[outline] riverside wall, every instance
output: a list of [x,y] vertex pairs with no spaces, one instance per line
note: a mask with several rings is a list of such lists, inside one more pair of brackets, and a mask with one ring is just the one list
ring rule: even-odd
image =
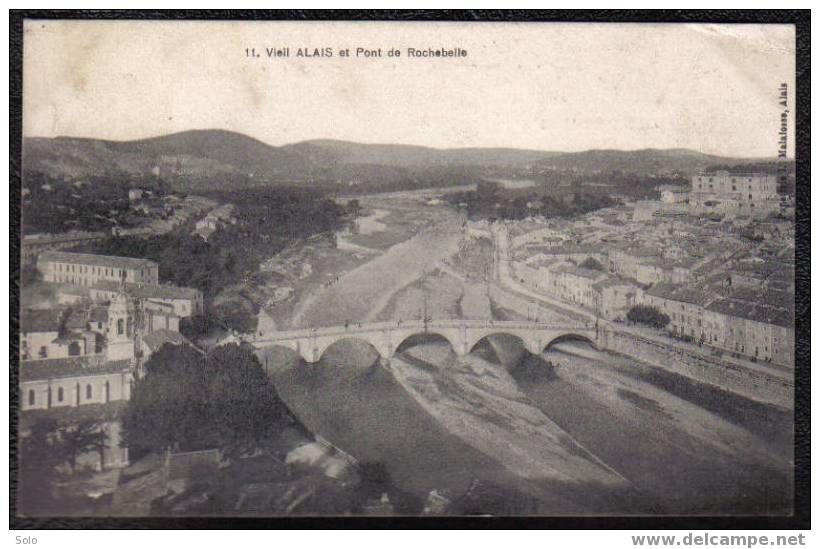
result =
[[602,330],[600,346],[608,351],[616,352],[703,383],[716,386],[756,401],[774,405],[786,409],[793,409],[794,397],[794,384],[788,378],[768,373],[759,369],[752,369],[674,347],[632,334],[607,329]]
[[[705,353],[695,353],[633,334],[619,331],[611,327],[602,328],[598,345],[600,349],[625,355],[645,363],[683,376],[705,384],[713,385],[753,400],[787,409],[794,409],[794,383],[785,375],[769,374],[761,368],[753,369],[710,357]],[[559,309],[538,305],[491,283],[489,290],[490,297],[496,305],[523,315],[529,314],[544,322],[561,314],[584,322],[580,316],[565,308]]]

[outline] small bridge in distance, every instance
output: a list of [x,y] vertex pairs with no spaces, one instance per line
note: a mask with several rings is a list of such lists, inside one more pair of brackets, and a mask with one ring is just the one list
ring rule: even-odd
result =
[[401,345],[411,337],[428,334],[441,336],[448,341],[457,355],[462,356],[469,354],[478,343],[487,336],[505,334],[517,337],[530,353],[538,355],[555,343],[569,339],[580,339],[588,342],[597,348],[602,348],[597,327],[589,324],[561,325],[536,322],[476,320],[422,320],[381,322],[377,323],[351,323],[345,326],[340,326],[281,331],[256,337],[248,340],[259,352],[272,347],[285,347],[295,351],[308,363],[319,361],[327,349],[336,342],[346,339],[361,340],[370,344],[383,359],[390,359]]

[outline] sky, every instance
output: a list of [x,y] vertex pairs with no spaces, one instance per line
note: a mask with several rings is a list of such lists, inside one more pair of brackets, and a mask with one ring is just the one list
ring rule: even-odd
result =
[[[785,25],[505,23],[42,21],[28,20],[24,28],[23,126],[25,136],[66,136],[129,140],[195,129],[221,129],[240,132],[276,146],[320,137],[368,143],[399,143],[440,147],[504,147],[564,151],[599,149],[685,148],[724,156],[775,157],[783,108],[778,103],[781,82],[788,86],[789,156],[793,156],[795,69],[794,27]],[[407,49],[466,49],[465,57],[408,58]],[[295,57],[297,48],[333,48],[333,57]],[[290,48],[291,57],[267,58],[267,47]],[[382,57],[356,57],[356,48],[382,49]],[[391,47],[402,51],[399,58],[386,56]],[[250,47],[262,56],[247,57]],[[351,58],[338,55],[349,47]]]

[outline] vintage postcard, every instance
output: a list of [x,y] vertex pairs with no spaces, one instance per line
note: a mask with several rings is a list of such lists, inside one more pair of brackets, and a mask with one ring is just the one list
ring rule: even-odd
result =
[[70,20],[26,18],[23,22],[20,284],[16,512],[19,517],[665,517],[786,517],[795,514],[795,26],[786,24],[497,22]]

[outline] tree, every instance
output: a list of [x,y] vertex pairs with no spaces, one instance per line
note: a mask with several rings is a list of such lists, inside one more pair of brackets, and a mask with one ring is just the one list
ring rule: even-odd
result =
[[479,200],[489,200],[493,199],[497,196],[500,189],[500,185],[496,182],[492,181],[482,181],[477,184],[476,189],[476,194]]
[[207,441],[203,433],[196,430],[205,428],[206,417],[191,424],[191,419],[203,415],[207,397],[204,375],[204,359],[191,347],[182,345],[178,346],[164,345],[145,363],[146,375],[135,382],[131,396],[123,416],[123,439],[125,444],[136,451],[151,450],[159,451],[178,446],[185,448],[202,444],[207,448]]
[[188,317],[180,319],[179,326],[180,333],[189,339],[194,339],[206,333],[210,327],[210,317],[206,314],[196,314]]
[[589,257],[580,263],[579,267],[588,269],[601,271],[605,271],[604,267],[598,260],[593,257]]
[[218,347],[205,356],[189,346],[164,345],[146,364],[146,375],[137,381],[123,417],[123,433],[125,442],[129,447],[157,451],[178,447],[183,450],[192,450],[219,447],[229,455],[236,455],[253,449],[265,438],[277,433],[286,425],[293,424],[293,419],[249,346],[233,344]]
[[18,495],[17,502],[20,509],[23,513],[43,512],[49,510],[54,501],[53,487],[58,475],[56,468],[62,461],[56,449],[55,440],[59,426],[55,419],[41,419],[32,425],[28,432],[20,440],[20,447],[17,490]]
[[57,454],[61,457],[63,462],[67,462],[71,468],[72,472],[76,472],[77,458],[84,453],[94,451],[99,451],[100,445],[105,445],[105,435],[99,423],[93,420],[84,420],[74,425],[61,425],[58,430],[58,439]]
[[255,355],[250,346],[233,344],[217,347],[208,355],[206,365],[206,376],[209,386],[212,420],[215,424],[222,447],[230,452],[237,453],[252,450],[266,437],[277,432],[287,423],[293,423],[288,410],[279,398],[277,392]]
[[635,305],[627,312],[627,319],[632,322],[644,324],[660,329],[665,327],[670,321],[669,317],[652,306],[642,305]]
[[523,219],[528,215],[527,198],[523,196],[519,196],[514,198],[512,202],[509,210],[508,217],[514,219]]

